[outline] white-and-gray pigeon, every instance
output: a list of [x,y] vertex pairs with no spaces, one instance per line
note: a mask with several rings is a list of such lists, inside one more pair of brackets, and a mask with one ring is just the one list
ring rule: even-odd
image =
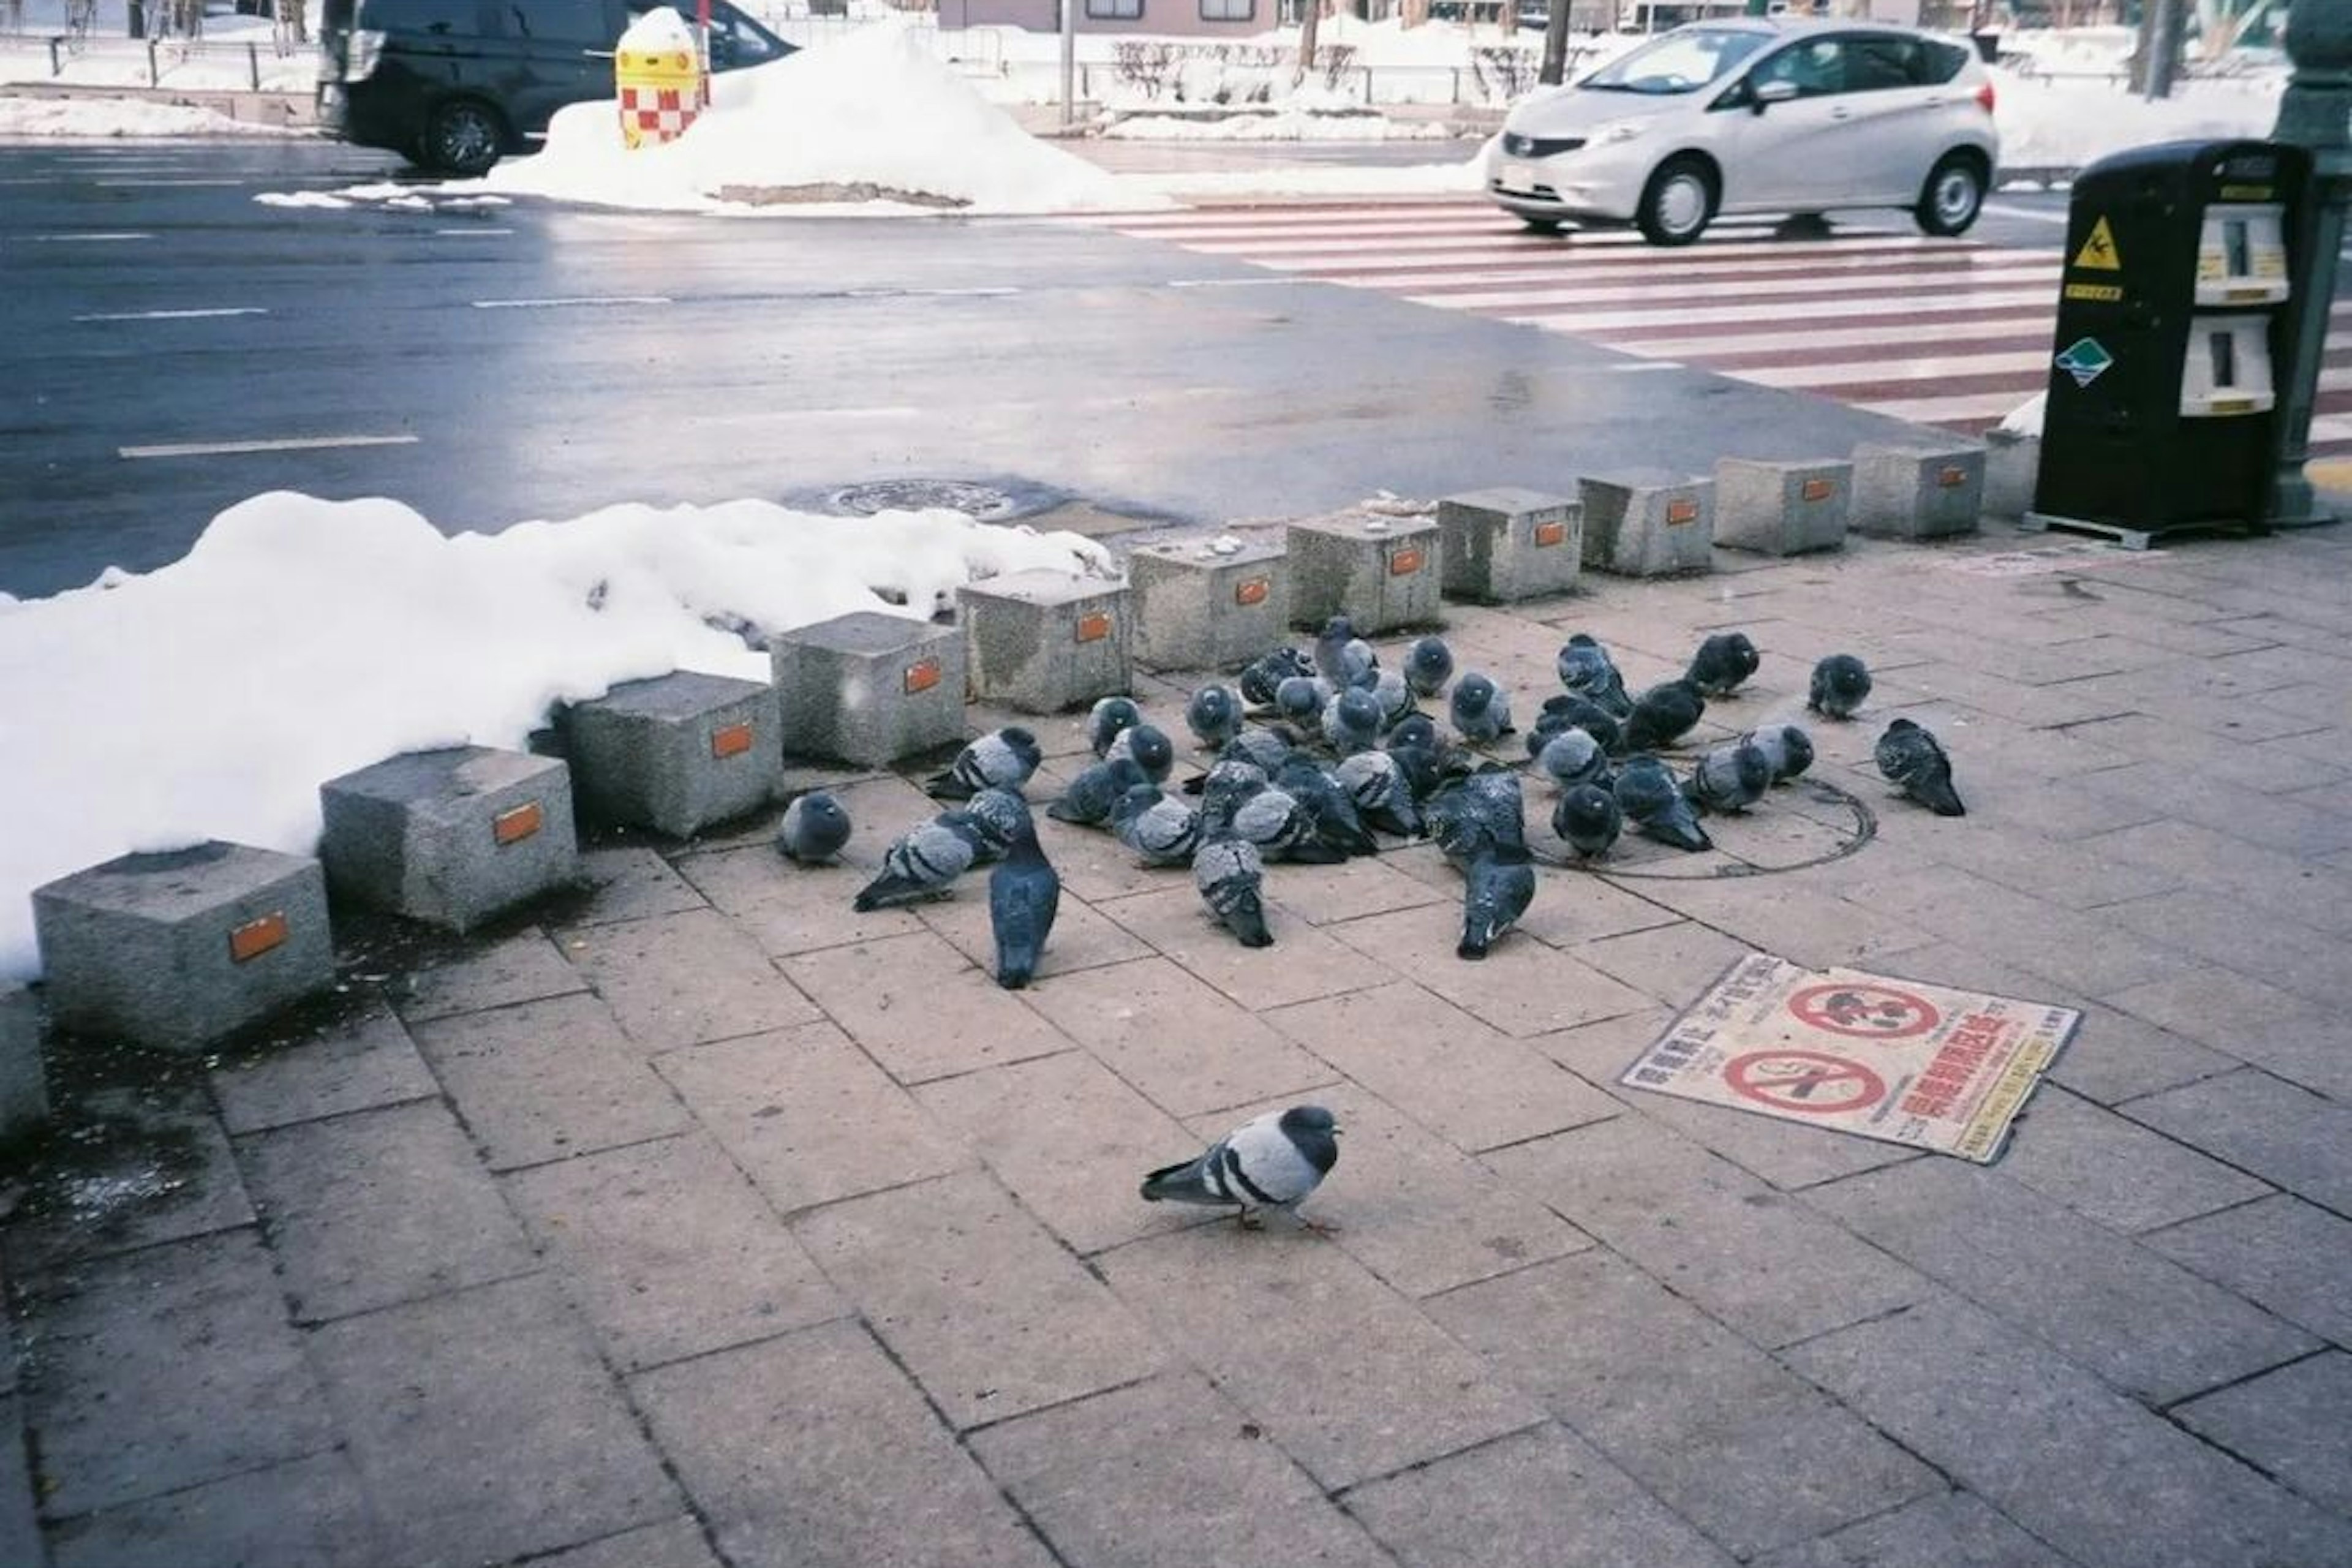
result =
[[1093,705],[1088,718],[1088,735],[1091,750],[1098,760],[1105,758],[1112,742],[1120,732],[1143,721],[1140,708],[1131,698],[1122,695],[1103,697]]
[[1196,689],[1187,703],[1186,723],[1202,748],[1219,752],[1238,734],[1243,723],[1243,707],[1239,696],[1231,688],[1214,683]]
[[1113,833],[1148,866],[1179,866],[1192,863],[1200,837],[1200,815],[1188,805],[1148,783],[1131,787],[1114,810],[1112,819]]
[[1455,684],[1449,700],[1449,717],[1453,727],[1467,744],[1485,747],[1513,730],[1507,694],[1487,676],[1475,671],[1465,674]]
[[1196,888],[1207,910],[1245,947],[1259,948],[1272,945],[1274,941],[1266,921],[1262,900],[1263,859],[1255,847],[1245,840],[1229,837],[1201,841],[1192,861]]
[[1403,677],[1414,696],[1424,699],[1433,698],[1452,677],[1454,667],[1453,653],[1441,637],[1426,636],[1415,641],[1408,649],[1403,661]]
[[1707,748],[1694,763],[1689,792],[1700,806],[1712,813],[1740,814],[1763,797],[1774,782],[1770,760],[1763,749],[1750,742],[1741,741]]
[[879,874],[856,894],[853,907],[862,913],[947,896],[954,880],[973,865],[981,840],[980,829],[966,812],[948,811],[895,840],[885,849]]
[[1808,734],[1801,726],[1790,724],[1767,725],[1742,738],[1762,750],[1772,768],[1775,783],[1788,782],[1804,773],[1814,758],[1814,750]]
[[980,736],[966,745],[948,769],[931,777],[924,787],[937,799],[965,800],[981,789],[993,787],[1021,791],[1042,761],[1042,751],[1034,734],[1024,727],[1008,726]]
[[1279,1208],[1294,1212],[1337,1164],[1339,1128],[1330,1111],[1319,1106],[1302,1105],[1255,1118],[1213,1142],[1197,1158],[1147,1173],[1139,1194],[1148,1202],[1165,1201],[1236,1208],[1241,1225],[1255,1229],[1260,1209]]
[[1557,672],[1568,692],[1593,702],[1620,721],[1630,713],[1632,705],[1621,675],[1606,650],[1590,634],[1572,634],[1557,656]]
[[1148,722],[1140,722],[1123,731],[1111,743],[1106,754],[1107,759],[1124,756],[1135,762],[1153,784],[1164,784],[1173,769],[1174,746],[1163,731]]

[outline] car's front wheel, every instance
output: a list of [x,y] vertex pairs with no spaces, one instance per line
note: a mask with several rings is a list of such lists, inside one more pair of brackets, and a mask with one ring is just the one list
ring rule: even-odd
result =
[[1522,216],[1521,221],[1526,229],[1533,234],[1544,236],[1556,236],[1561,231],[1562,220],[1553,218]]
[[1713,172],[1703,160],[1685,154],[1668,159],[1653,174],[1643,193],[1635,219],[1643,237],[1654,245],[1671,247],[1686,246],[1698,238],[1714,216],[1717,195]]
[[1966,153],[1952,153],[1938,161],[1927,177],[1914,213],[1919,227],[1929,235],[1949,237],[1963,234],[1972,226],[1979,215],[1986,192],[1987,175],[1979,160]]
[[486,105],[471,100],[457,100],[439,105],[431,115],[422,140],[419,162],[436,171],[461,177],[478,177],[497,163],[504,148],[505,129],[497,113]]

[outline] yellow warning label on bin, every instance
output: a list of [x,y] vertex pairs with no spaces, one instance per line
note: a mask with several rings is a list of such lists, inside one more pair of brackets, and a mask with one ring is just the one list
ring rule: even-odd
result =
[[2064,300],[2095,302],[2120,302],[2124,298],[2124,290],[2120,286],[2097,284],[2068,283],[2062,289],[2062,295]]
[[2102,216],[2095,219],[2090,234],[2072,264],[2076,269],[2122,270],[2122,265],[2116,241],[2106,218]]

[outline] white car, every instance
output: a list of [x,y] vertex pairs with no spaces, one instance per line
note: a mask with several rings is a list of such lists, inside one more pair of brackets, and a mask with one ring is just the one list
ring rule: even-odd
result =
[[1657,37],[1569,86],[1542,89],[1513,107],[1486,158],[1486,189],[1492,200],[1541,231],[1569,221],[1633,223],[1656,245],[1689,245],[1719,213],[1818,213],[1836,208],[1908,208],[1927,233],[1957,236],[1974,224],[2000,159],[1992,87],[1974,49],[1965,42],[1902,27],[1862,23],[1737,18],[1691,25]]

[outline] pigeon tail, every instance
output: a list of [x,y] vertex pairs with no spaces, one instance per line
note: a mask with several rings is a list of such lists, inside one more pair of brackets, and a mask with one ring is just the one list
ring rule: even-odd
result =
[[1177,1202],[1221,1205],[1230,1201],[1210,1188],[1205,1179],[1202,1161],[1194,1159],[1149,1173],[1143,1179],[1139,1189],[1142,1199],[1148,1202],[1173,1201]]
[[852,903],[857,912],[867,912],[946,897],[950,890],[947,885],[933,885],[886,872],[859,891]]

